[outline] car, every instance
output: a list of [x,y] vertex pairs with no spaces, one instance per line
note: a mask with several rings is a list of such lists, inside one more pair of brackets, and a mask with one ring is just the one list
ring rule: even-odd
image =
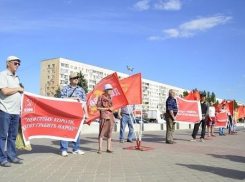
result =
[[[137,118],[135,119],[135,123],[140,124],[141,120]],[[144,124],[149,123],[148,121],[143,119],[143,122]]]

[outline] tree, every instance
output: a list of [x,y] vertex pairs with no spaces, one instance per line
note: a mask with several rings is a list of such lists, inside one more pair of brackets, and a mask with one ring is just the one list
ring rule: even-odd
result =
[[81,72],[81,71],[78,73],[79,79],[80,77],[78,85],[84,89],[85,93],[88,93],[88,83],[84,76]]
[[54,97],[59,98],[60,98],[61,92],[60,87],[58,87],[58,88],[55,92]]
[[188,91],[184,91],[183,93],[183,97],[188,96],[189,95]]
[[21,83],[19,84],[21,88],[24,88],[24,85]]
[[234,109],[238,108],[238,105],[235,99],[234,101]]

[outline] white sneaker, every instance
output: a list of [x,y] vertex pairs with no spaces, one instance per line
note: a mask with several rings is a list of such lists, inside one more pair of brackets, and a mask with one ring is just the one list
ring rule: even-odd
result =
[[202,138],[201,137],[200,142],[204,142],[204,139]]
[[62,151],[61,154],[63,157],[67,157],[68,155],[67,151]]
[[195,142],[197,140],[193,138],[193,139],[190,140],[190,142]]
[[85,154],[85,152],[80,150],[76,150],[78,151],[74,151],[71,153],[81,155]]

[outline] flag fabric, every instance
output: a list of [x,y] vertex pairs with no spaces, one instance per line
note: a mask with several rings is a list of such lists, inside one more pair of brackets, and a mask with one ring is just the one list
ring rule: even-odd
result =
[[72,141],[76,141],[79,136],[84,120],[85,115],[84,114],[83,108],[85,104],[84,102],[78,102],[74,100],[67,99],[53,98],[41,96],[25,92],[22,97],[21,125],[22,132],[25,145],[30,144],[29,140],[35,138],[48,138],[60,140]]
[[133,75],[124,79],[120,80],[120,84],[128,101],[128,104],[132,105],[137,104],[142,104],[142,80],[141,73],[140,73]]
[[190,93],[186,96],[182,98],[184,99],[189,100],[195,100],[199,101],[200,99],[200,94],[198,90],[194,90],[196,91],[192,92],[193,91],[189,92]]
[[226,112],[220,112],[222,113],[218,113],[217,112],[216,117],[215,127],[226,127],[227,125],[228,117]]
[[178,113],[176,117],[176,121],[174,122],[188,123],[195,124],[200,122],[202,118],[201,106],[199,101],[194,101],[187,100],[177,97],[178,111]]
[[103,94],[104,92],[104,85],[109,84],[111,84],[113,88],[113,95],[112,93],[113,101],[113,109],[116,110],[129,104],[126,97],[122,89],[116,72],[112,74],[104,78],[97,84],[95,86],[92,92],[87,94],[89,96],[87,99],[87,107],[89,118],[87,121],[87,124],[89,124],[96,119],[99,118],[100,114],[98,110],[97,109],[97,103],[99,96]]
[[243,119],[245,117],[244,108],[243,106],[239,106],[238,109],[238,118],[236,119]]
[[186,96],[182,98],[184,99],[189,100],[195,100],[194,97],[195,99],[193,92],[189,92],[190,93]]

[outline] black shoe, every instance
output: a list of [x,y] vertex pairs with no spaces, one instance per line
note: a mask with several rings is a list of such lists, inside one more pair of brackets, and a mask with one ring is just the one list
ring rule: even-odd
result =
[[171,141],[166,141],[167,144],[173,144],[173,142]]
[[9,162],[16,164],[23,164],[23,162],[19,159],[17,158],[11,161]]
[[11,164],[7,161],[5,161],[0,164],[0,165],[4,167],[11,167]]
[[127,142],[133,143],[133,141],[128,139],[127,138]]

